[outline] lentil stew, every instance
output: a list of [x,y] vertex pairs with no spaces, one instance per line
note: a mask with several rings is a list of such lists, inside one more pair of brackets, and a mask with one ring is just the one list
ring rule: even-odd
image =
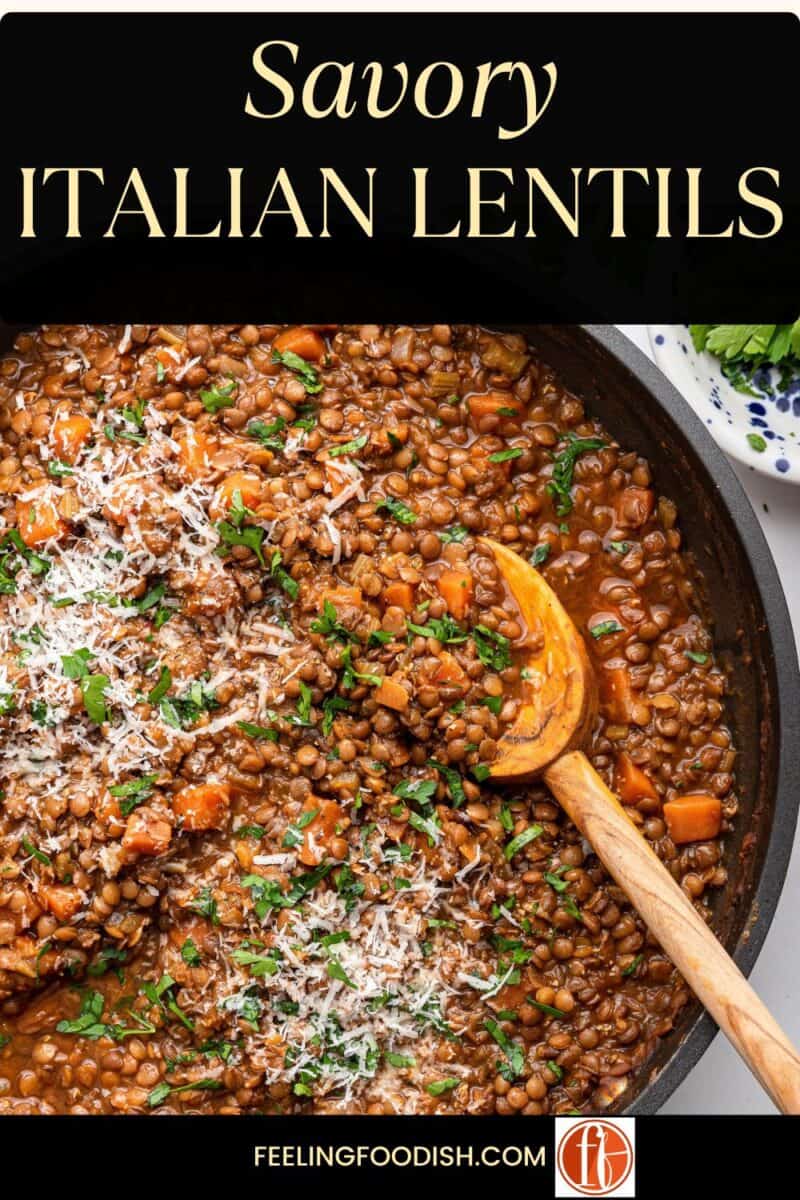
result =
[[599,1110],[623,1096],[690,999],[684,983],[544,786],[488,787],[486,769],[527,688],[522,665],[539,634],[524,627],[479,533],[514,547],[544,572],[585,637],[600,685],[600,712],[588,753],[699,910],[727,879],[721,840],[737,810],[725,685],[682,550],[674,502],[655,493],[648,462],[616,442],[517,336],[458,326],[243,326],[52,326],[21,336],[0,365],[0,788],[0,1113],[202,1112],[539,1113]]

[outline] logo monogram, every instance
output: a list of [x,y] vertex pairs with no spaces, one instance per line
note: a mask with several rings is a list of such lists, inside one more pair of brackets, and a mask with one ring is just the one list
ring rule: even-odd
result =
[[635,1120],[631,1118],[577,1118],[556,1118],[556,1197],[631,1197],[635,1195]]

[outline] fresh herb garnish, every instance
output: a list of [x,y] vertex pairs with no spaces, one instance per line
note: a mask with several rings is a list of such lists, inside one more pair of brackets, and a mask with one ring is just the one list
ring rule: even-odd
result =
[[289,596],[292,600],[296,599],[299,592],[299,584],[286,570],[282,564],[282,556],[280,551],[276,550],[273,554],[270,563],[270,575]]
[[346,454],[354,454],[365,447],[369,439],[368,434],[363,435],[345,443],[329,448],[329,457],[336,457]]
[[509,861],[522,849],[535,839],[543,834],[544,828],[538,824],[532,824],[511,840],[504,848],[504,856]]
[[438,771],[444,779],[450,792],[454,807],[458,808],[465,803],[466,798],[460,773],[451,767],[432,758],[428,760],[427,765],[432,767]]
[[547,485],[547,492],[554,499],[556,514],[564,517],[572,510],[573,504],[571,493],[575,464],[581,454],[603,448],[607,443],[599,437],[580,438],[571,433],[567,433],[565,439],[567,443],[566,447],[554,457],[553,469],[551,481]]
[[236,724],[239,729],[252,738],[272,741],[277,742],[279,736],[277,730],[248,722],[239,720]]
[[210,887],[203,888],[189,906],[191,910],[207,919],[215,926],[220,924],[217,904],[214,898]]
[[169,1096],[196,1090],[217,1090],[223,1088],[223,1083],[218,1079],[204,1078],[197,1081],[173,1087],[166,1082],[159,1083],[149,1094],[147,1100],[149,1108],[159,1107]]
[[34,846],[34,845],[28,838],[23,838],[21,841],[22,848],[26,853],[44,865],[48,866],[52,865],[51,860],[46,854]]
[[152,705],[158,704],[166,695],[172,683],[172,675],[170,669],[166,665],[161,668],[158,681],[147,695],[148,702]]
[[389,496],[383,498],[376,503],[375,508],[376,513],[382,510],[388,511],[389,515],[402,524],[413,524],[417,521],[417,517],[416,513],[400,500],[393,497]]
[[422,626],[407,620],[407,627],[410,632],[418,636],[429,638],[434,638],[444,645],[451,644],[459,644],[467,641],[468,635],[449,614],[445,613],[442,618],[431,618],[426,626]]
[[310,631],[325,636],[330,644],[337,640],[346,644],[350,641],[357,641],[357,637],[339,621],[336,607],[328,598],[323,601],[323,611],[321,616],[313,620],[310,624]]
[[543,542],[536,545],[529,559],[530,563],[535,567],[541,566],[549,557],[551,550],[550,542]]
[[119,809],[122,816],[127,816],[139,805],[150,797],[157,774],[153,773],[113,786],[109,790],[111,795],[120,799]]
[[285,447],[284,441],[279,435],[286,425],[286,420],[279,416],[268,424],[262,421],[252,421],[247,427],[246,431],[249,436],[257,438],[264,447],[274,452],[281,452]]
[[493,453],[488,456],[488,461],[492,463],[500,463],[520,457],[523,453],[522,448],[517,447],[513,448],[509,448]]
[[283,352],[273,348],[272,355],[272,361],[285,366],[299,377],[304,386],[306,392],[313,395],[319,393],[323,389],[323,384],[315,367],[293,351],[288,350]]
[[201,965],[202,959],[199,951],[192,938],[187,938],[181,947],[180,953],[183,961],[190,967],[197,967]]
[[609,619],[590,627],[590,632],[593,638],[598,639],[603,636],[626,631],[619,622],[614,619]]
[[463,543],[469,531],[462,525],[457,524],[445,529],[439,531],[438,536],[440,540],[443,544],[458,543]]
[[497,1022],[488,1018],[484,1022],[485,1027],[503,1051],[507,1063],[498,1064],[499,1073],[508,1081],[512,1082],[521,1075],[525,1065],[525,1055],[523,1049],[508,1037]]
[[509,667],[511,663],[510,640],[506,637],[482,624],[474,627],[471,632],[478,656],[482,664],[497,672],[501,672]]
[[201,402],[208,413],[215,414],[222,410],[233,406],[235,402],[235,393],[238,386],[236,380],[230,380],[230,382],[222,387],[215,385],[209,389],[201,390],[199,394]]
[[289,824],[281,844],[283,849],[293,849],[303,844],[304,838],[303,830],[319,815],[319,809],[314,809],[301,813],[295,822]]
[[426,1091],[432,1096],[437,1097],[457,1087],[460,1081],[459,1079],[452,1077],[436,1081],[426,1085]]

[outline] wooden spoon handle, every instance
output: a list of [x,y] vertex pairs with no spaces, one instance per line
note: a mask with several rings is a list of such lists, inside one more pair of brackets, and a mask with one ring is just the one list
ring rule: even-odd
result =
[[800,1114],[800,1056],[705,922],[627,816],[619,801],[601,780],[583,753],[577,750],[563,756],[544,771],[544,779],[569,816],[591,844],[604,866],[618,883],[683,976],[783,1113]]

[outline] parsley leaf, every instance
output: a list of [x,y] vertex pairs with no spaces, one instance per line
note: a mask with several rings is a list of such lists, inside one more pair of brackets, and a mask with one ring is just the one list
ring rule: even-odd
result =
[[306,392],[313,395],[319,393],[323,389],[323,384],[315,367],[293,351],[288,350],[283,352],[273,348],[272,355],[272,361],[285,366],[299,377],[304,386]]
[[376,503],[375,508],[376,513],[382,510],[387,511],[391,517],[403,524],[413,524],[417,521],[417,517],[416,513],[401,501],[393,497],[389,496],[383,498]]
[[543,834],[544,830],[542,826],[538,824],[532,824],[511,840],[504,848],[504,856],[509,861],[522,849],[532,841]]
[[463,543],[468,533],[466,527],[457,524],[445,529],[439,531],[438,535],[440,540],[443,544],[458,543]]
[[450,792],[454,807],[458,808],[465,803],[466,798],[460,773],[456,770],[432,758],[428,760],[427,765],[432,767],[438,771],[444,779]]
[[549,495],[554,499],[557,516],[565,516],[573,509],[573,503],[571,493],[575,464],[581,454],[602,448],[608,443],[598,437],[580,438],[572,433],[567,433],[565,438],[567,445],[554,459],[552,477],[546,488]]
[[[263,555],[262,546],[267,531],[262,527],[245,525],[238,527],[231,522],[223,520],[217,523],[216,528],[223,544],[228,547],[243,546],[251,550],[256,556],[260,565],[266,569],[266,563]],[[228,553],[221,545],[216,552],[223,556]]]
[[593,638],[598,639],[603,636],[620,632],[625,632],[625,628],[614,619],[610,619],[597,624],[589,629]]
[[157,777],[156,773],[141,776],[137,779],[132,779],[123,784],[113,786],[108,790],[112,796],[120,799],[119,809],[122,816],[127,816],[140,804],[152,796],[153,785]]
[[236,380],[231,380],[228,384],[221,387],[215,385],[209,389],[200,391],[200,400],[207,412],[213,415],[225,408],[232,407],[235,402],[235,392],[238,387]]
[[336,457],[346,454],[354,454],[365,447],[369,439],[368,434],[364,434],[343,444],[337,445],[328,450],[329,457]]
[[509,667],[511,663],[510,643],[509,639],[483,625],[476,625],[472,631],[472,636],[480,662],[494,671],[501,672]]

